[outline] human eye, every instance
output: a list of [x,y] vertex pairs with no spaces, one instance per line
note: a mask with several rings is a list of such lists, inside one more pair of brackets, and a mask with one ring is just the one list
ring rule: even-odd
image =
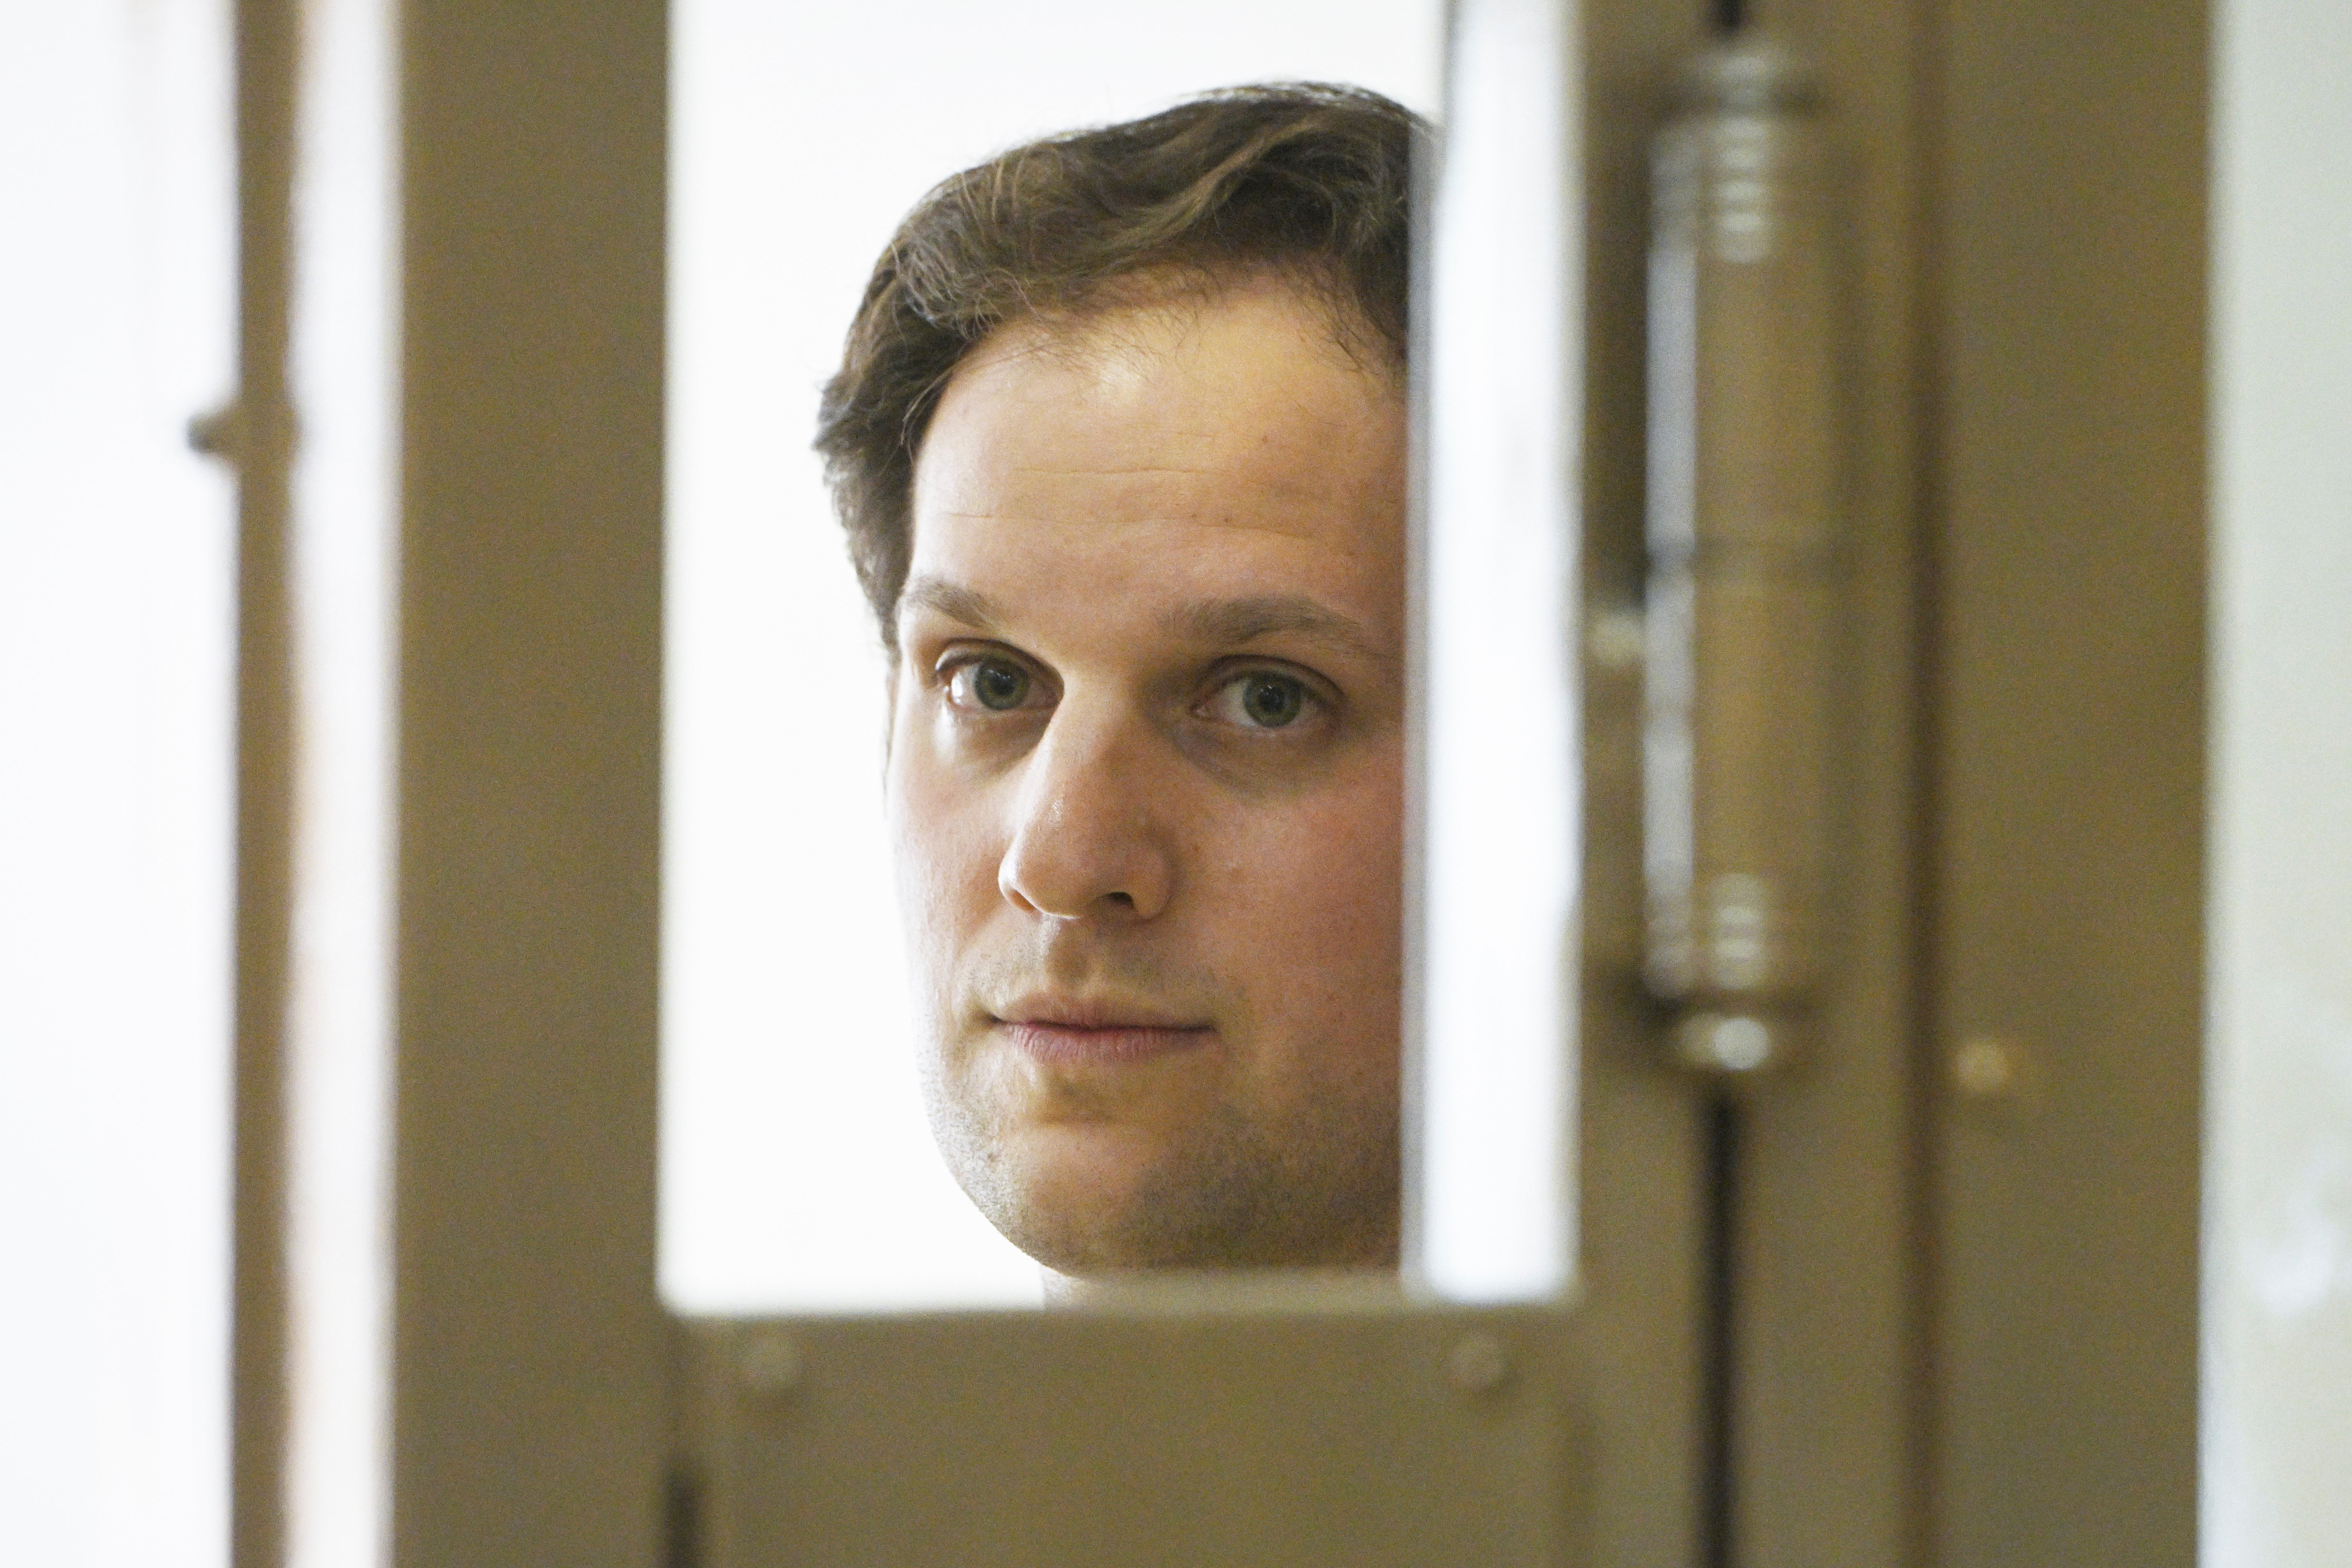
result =
[[1034,673],[1020,661],[1000,654],[977,653],[942,659],[938,671],[950,705],[964,710],[989,713],[1009,712],[1042,705],[1051,698]]
[[1288,729],[1324,705],[1304,679],[1278,669],[1255,668],[1234,674],[1213,691],[1202,710],[1205,717],[1245,730],[1274,731]]

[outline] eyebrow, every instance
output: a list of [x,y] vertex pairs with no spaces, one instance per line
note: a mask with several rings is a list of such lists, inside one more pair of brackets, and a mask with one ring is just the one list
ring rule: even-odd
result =
[[1171,629],[1199,641],[1236,647],[1278,634],[1297,634],[1378,662],[1387,660],[1361,623],[1303,595],[1281,595],[1194,602],[1173,612],[1166,622]]
[[1004,618],[999,606],[985,595],[965,586],[938,577],[924,575],[911,578],[901,594],[901,608],[926,608],[976,629],[993,631],[1001,626]]
[[[1276,595],[1195,601],[1171,611],[1164,623],[1169,629],[1193,641],[1225,647],[1240,647],[1271,636],[1289,634],[1321,642],[1376,662],[1392,662],[1392,656],[1382,652],[1361,623],[1302,595]],[[902,608],[928,609],[976,630],[996,633],[1007,619],[996,602],[975,590],[934,575],[911,577],[901,597]]]

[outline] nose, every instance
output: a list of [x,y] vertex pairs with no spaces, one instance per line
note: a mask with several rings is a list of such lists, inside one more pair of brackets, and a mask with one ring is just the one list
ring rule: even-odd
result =
[[1055,919],[1137,921],[1150,920],[1165,910],[1176,884],[1174,860],[1161,812],[1155,805],[1153,748],[1150,736],[1113,713],[1087,713],[1066,699],[1023,766],[1009,842],[999,868],[1000,894],[1019,909]]

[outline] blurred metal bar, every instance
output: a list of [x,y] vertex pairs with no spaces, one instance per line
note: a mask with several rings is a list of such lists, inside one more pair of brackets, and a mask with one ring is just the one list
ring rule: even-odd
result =
[[1922,1130],[1928,919],[1927,682],[1920,663],[1932,589],[1926,536],[1935,496],[1923,456],[1935,440],[1931,255],[1924,213],[1934,174],[1936,92],[1925,62],[1942,7],[1916,0],[1752,0],[1747,21],[1801,40],[1818,74],[1827,123],[1836,255],[1839,614],[1829,763],[1835,770],[1828,823],[1832,854],[1822,902],[1835,937],[1807,1013],[1811,1056],[1738,1108],[1731,1248],[1731,1531],[1743,1568],[1925,1563],[1932,1362],[1923,1305],[1933,1267]]
[[289,481],[292,438],[287,377],[292,182],[298,30],[295,0],[236,0],[235,12],[238,301],[237,401],[211,425],[215,447],[236,463],[238,476],[236,684],[234,1273],[232,1371],[231,1535],[235,1568],[278,1568],[284,1558],[285,1440],[287,1428],[286,1046],[291,944],[293,687],[289,552]]
[[1572,9],[1568,48],[1573,96],[1569,122],[1580,218],[1563,237],[1575,250],[1581,309],[1571,325],[1582,370],[1570,410],[1573,492],[1580,517],[1578,638],[1563,651],[1579,659],[1582,777],[1575,1182],[1577,1197],[1575,1329],[1587,1401],[1589,1557],[1593,1563],[1697,1563],[1706,1488],[1704,1443],[1708,1133],[1703,1103],[1656,1057],[1654,1005],[1641,991],[1641,592],[1643,578],[1644,283],[1648,145],[1666,107],[1675,70],[1711,26],[1704,0],[1585,0]]
[[1133,1568],[1180,1563],[1234,1568],[1557,1568],[1613,1561],[1585,1549],[1586,1389],[1556,1309],[1431,1308],[1331,1281],[1150,1281],[1083,1311],[946,1313],[824,1319],[705,1321],[688,1324],[682,1357],[700,1568],[903,1568],[936,1563],[962,1568]]
[[401,1568],[651,1568],[661,1535],[666,1340],[654,1285],[667,16],[662,0],[587,0],[560,7],[410,0],[401,19],[402,297],[397,792],[392,1561]]
[[1929,240],[1937,258],[1937,616],[1933,764],[1939,805],[1932,889],[1939,929],[1930,973],[1942,1083],[1984,1083],[1988,1044],[2021,1093],[1939,1093],[1936,1102],[1937,1332],[1934,1562],[1957,1568],[2033,1562],[2187,1564],[2199,1561],[2199,1384],[2209,868],[2209,646],[2213,7],[2201,0],[2151,0],[2135,5],[1971,0],[1941,7],[1936,36],[1941,170]]

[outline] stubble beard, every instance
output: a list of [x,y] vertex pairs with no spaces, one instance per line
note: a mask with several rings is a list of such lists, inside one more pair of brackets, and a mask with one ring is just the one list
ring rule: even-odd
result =
[[1231,1100],[1221,1100],[1181,1135],[1161,1141],[1146,1167],[1114,1186],[1038,1168],[1023,1150],[1037,1144],[1003,1107],[988,1105],[968,1058],[954,1057],[936,1039],[925,1058],[924,1088],[934,1135],[950,1172],[992,1226],[1029,1256],[1058,1273],[1082,1279],[1132,1270],[1251,1268],[1393,1268],[1396,1263],[1402,1142],[1393,1096],[1331,1095],[1309,1113],[1274,1127]]

